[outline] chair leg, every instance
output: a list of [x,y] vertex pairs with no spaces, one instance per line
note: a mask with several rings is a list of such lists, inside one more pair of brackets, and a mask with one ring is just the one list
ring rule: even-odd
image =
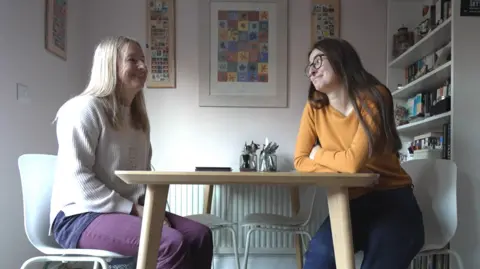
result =
[[245,248],[244,257],[243,269],[247,269],[248,260],[249,252],[249,245],[250,237],[253,231],[257,230],[253,227],[249,229],[246,236]]
[[20,269],[24,269],[28,268],[27,266],[34,263],[44,263],[49,261],[58,262],[93,262],[100,265],[102,269],[108,269],[108,265],[105,259],[99,257],[83,256],[37,256],[39,257],[34,257],[29,259],[23,263]]
[[458,266],[458,269],[464,269],[463,263],[461,258],[459,254],[457,252],[450,249],[449,249],[445,251],[447,252],[447,253],[453,256],[454,256]]
[[308,232],[304,231],[305,232],[301,232],[302,237],[303,237],[302,239],[304,247],[304,252],[306,252],[308,248],[308,244],[312,239],[311,235]]
[[237,269],[240,269],[240,263],[238,255],[238,247],[236,239],[237,238],[236,231],[231,227],[224,227],[228,230],[229,230],[232,236],[232,242],[234,251],[236,266]]

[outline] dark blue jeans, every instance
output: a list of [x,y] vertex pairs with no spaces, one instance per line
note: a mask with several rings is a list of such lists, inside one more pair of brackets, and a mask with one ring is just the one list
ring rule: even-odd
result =
[[[410,186],[398,189],[373,192],[350,201],[353,243],[355,252],[364,251],[364,258],[360,269],[406,269],[412,260],[424,245],[424,230],[422,214]],[[330,221],[328,217],[323,223],[309,244],[304,269],[336,269],[331,230]]]

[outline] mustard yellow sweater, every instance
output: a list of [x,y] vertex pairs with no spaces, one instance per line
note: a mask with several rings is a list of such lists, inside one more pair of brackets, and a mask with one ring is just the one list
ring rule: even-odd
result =
[[[345,116],[341,113],[329,105],[321,109],[315,109],[308,102],[305,106],[301,120],[297,140],[294,159],[294,165],[297,171],[304,172],[328,172],[357,173],[367,169],[372,172],[380,175],[378,184],[370,188],[352,188],[349,190],[350,198],[355,198],[375,189],[389,189],[403,187],[411,184],[411,178],[402,168],[396,154],[392,153],[373,154],[370,158],[369,153],[368,137],[354,111]],[[314,160],[310,159],[309,156],[317,138],[318,138],[322,146],[315,155]],[[360,111],[368,125],[375,127],[372,119],[366,111]],[[379,111],[372,109],[373,114]],[[370,103],[369,108],[375,108]]]

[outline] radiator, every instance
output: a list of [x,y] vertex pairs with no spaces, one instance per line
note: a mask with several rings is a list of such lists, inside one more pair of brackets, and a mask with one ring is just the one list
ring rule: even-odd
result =
[[[232,222],[237,223],[246,215],[250,213],[270,213],[291,216],[290,188],[281,186],[249,185],[222,185],[215,186],[214,190],[211,213]],[[171,212],[182,216],[203,213],[203,185],[171,185],[168,198],[169,208]],[[253,234],[250,241],[251,252],[254,253],[290,254],[294,252],[294,242],[292,234],[258,231]],[[309,232],[313,235],[328,213],[328,209],[326,205],[325,192],[319,189],[313,212],[312,219],[308,228]],[[215,252],[228,254],[232,252],[232,242],[230,232],[222,230],[214,233]],[[245,244],[246,229],[239,226],[235,226],[238,238],[237,242],[241,252]]]

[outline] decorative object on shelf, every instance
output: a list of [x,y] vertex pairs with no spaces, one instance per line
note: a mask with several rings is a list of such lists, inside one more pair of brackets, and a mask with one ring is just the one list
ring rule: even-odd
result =
[[276,150],[277,150],[279,146],[277,143],[273,142],[269,142],[268,138],[266,138],[262,149],[260,153],[259,168],[258,172],[276,172],[277,170],[277,159]]
[[212,107],[287,107],[287,102],[288,30],[288,0],[200,0],[199,11],[200,16],[199,29],[205,34],[200,35],[199,61],[200,65],[199,88],[199,105]]
[[146,61],[149,70],[149,74],[146,83],[147,88],[176,88],[175,35],[175,0],[147,0],[147,33],[146,56]]
[[68,0],[46,0],[45,5],[46,10],[45,15],[45,46],[46,50],[66,61],[67,59],[67,26],[68,4]]
[[252,172],[257,171],[257,155],[256,153],[259,148],[259,144],[257,144],[252,141],[250,145],[247,145],[246,141],[245,144],[242,154],[240,156],[240,171],[245,172]]
[[408,110],[404,107],[400,105],[396,104],[395,109],[394,118],[395,116],[395,122],[396,126],[398,126],[409,123],[408,122]]
[[312,45],[323,38],[328,37],[340,37],[340,0],[311,0],[312,9],[311,18],[311,39]]
[[437,26],[435,17],[436,15],[436,6],[434,5],[424,5],[422,11],[423,20],[418,27],[419,27],[419,32],[421,37],[423,37],[431,31]]
[[392,53],[393,57],[397,57],[409,49],[414,43],[413,36],[413,32],[409,31],[407,27],[405,26],[400,27],[397,32],[393,37],[393,49]]
[[459,0],[461,1],[460,14],[462,16],[480,16],[480,0]]

